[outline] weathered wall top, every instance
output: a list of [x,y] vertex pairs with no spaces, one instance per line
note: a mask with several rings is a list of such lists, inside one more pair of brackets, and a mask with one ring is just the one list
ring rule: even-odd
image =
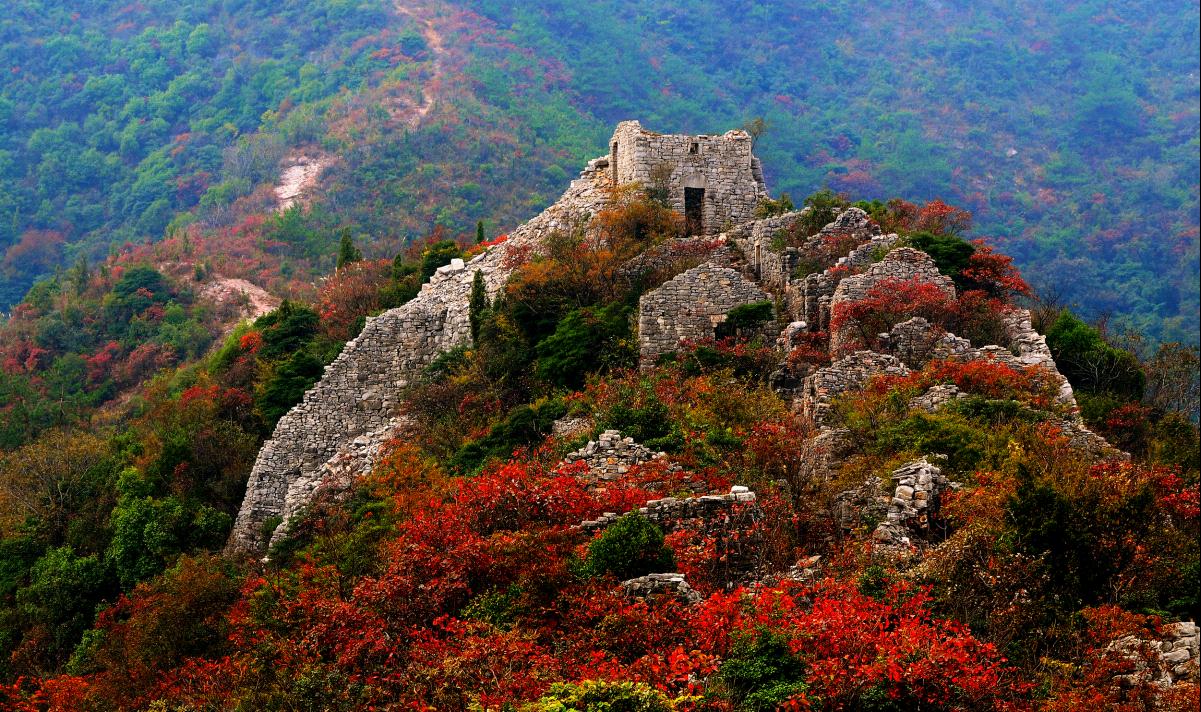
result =
[[608,166],[611,180],[618,185],[636,182],[648,186],[664,181],[669,191],[672,207],[686,216],[693,234],[716,234],[730,227],[752,219],[759,200],[767,195],[761,165],[752,152],[752,138],[744,131],[736,130],[720,135],[666,135],[644,130],[637,121],[626,121],[619,124],[609,144]]

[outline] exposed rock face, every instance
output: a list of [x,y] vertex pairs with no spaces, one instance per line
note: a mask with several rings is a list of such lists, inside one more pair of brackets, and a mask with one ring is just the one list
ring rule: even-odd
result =
[[639,302],[639,325],[640,363],[643,369],[652,367],[660,355],[676,351],[682,340],[713,339],[716,327],[724,321],[729,311],[738,306],[772,299],[769,295],[736,270],[707,263],[682,273],[656,289],[643,295]]
[[609,168],[615,184],[639,183],[649,186],[661,180],[666,181],[671,207],[688,217],[691,213],[687,195],[700,200],[700,224],[695,226],[697,234],[714,235],[731,226],[751,220],[759,200],[767,195],[760,164],[751,152],[752,142],[750,135],[740,130],[730,131],[720,136],[663,135],[645,130],[637,121],[626,121],[619,124],[610,142]]
[[284,534],[291,519],[307,504],[315,490],[334,473],[342,479],[369,468],[380,445],[395,434],[394,416],[401,392],[437,355],[469,341],[468,300],[474,274],[481,271],[490,294],[498,292],[523,256],[538,251],[547,235],[580,227],[608,205],[613,182],[651,184],[653,178],[665,173],[673,207],[686,212],[686,188],[694,199],[700,194],[700,218],[706,234],[747,220],[766,191],[757,160],[752,155],[750,136],[736,130],[721,136],[668,136],[645,131],[635,122],[620,123],[610,145],[616,147],[612,155],[593,160],[555,204],[511,233],[508,241],[466,262],[457,260],[439,270],[413,301],[369,320],[359,337],[348,343],[320,380],[280,422],[260,451],[248,483],[246,495],[227,546],[232,551],[261,552],[272,539]]

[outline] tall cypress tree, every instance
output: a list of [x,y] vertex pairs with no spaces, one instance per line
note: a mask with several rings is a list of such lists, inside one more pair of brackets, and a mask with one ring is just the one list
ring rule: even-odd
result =
[[345,266],[362,259],[362,254],[360,250],[354,246],[348,227],[342,231],[339,248],[336,269],[340,271]]
[[479,219],[476,226],[476,242],[477,244],[481,243],[485,241],[485,235],[483,221]]
[[478,270],[474,274],[469,302],[469,320],[473,343],[478,341],[480,329],[487,312],[491,307],[487,294],[482,272]]

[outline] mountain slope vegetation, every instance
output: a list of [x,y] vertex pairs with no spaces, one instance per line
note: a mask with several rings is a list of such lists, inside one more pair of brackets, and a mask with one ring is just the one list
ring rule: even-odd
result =
[[0,164],[0,242],[6,249],[1,301],[13,305],[36,278],[129,241],[157,240],[192,223],[211,229],[275,209],[271,187],[297,151],[332,157],[312,201],[331,216],[324,224],[351,228],[370,254],[386,255],[438,225],[456,235],[470,232],[481,219],[491,232],[525,219],[550,201],[582,160],[602,152],[607,131],[618,119],[639,118],[650,128],[717,132],[761,116],[768,127],[757,145],[773,188],[801,196],[825,186],[861,197],[944,198],[973,210],[979,227],[1013,254],[1040,292],[1158,341],[1197,340],[1199,59],[1195,6],[1179,2],[1079,2],[1053,7],[1035,3],[834,3],[596,3],[465,1],[461,3],[322,2],[318,3],[76,3],[69,9],[23,0],[4,23],[0,121],[5,127]]

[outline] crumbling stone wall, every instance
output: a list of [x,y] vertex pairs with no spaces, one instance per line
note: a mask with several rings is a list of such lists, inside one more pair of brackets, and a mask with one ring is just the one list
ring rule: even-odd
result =
[[619,185],[636,182],[649,186],[659,179],[665,179],[672,208],[685,214],[685,188],[703,189],[703,234],[714,235],[732,226],[751,220],[757,204],[767,193],[759,160],[751,153],[752,139],[745,131],[733,130],[720,136],[704,135],[666,135],[644,130],[637,121],[626,121],[619,124],[610,142],[610,154],[607,160],[613,181]]
[[643,295],[639,302],[639,326],[640,364],[643,369],[652,367],[660,355],[676,351],[682,340],[700,340],[714,337],[716,327],[724,321],[730,310],[741,305],[770,300],[771,296],[736,270],[707,263],[682,273],[656,289]]
[[345,479],[370,468],[380,445],[397,434],[396,407],[401,391],[436,355],[469,341],[468,297],[475,272],[482,273],[489,292],[495,294],[510,276],[515,257],[537,251],[548,234],[575,229],[607,206],[613,181],[651,183],[652,171],[666,165],[673,204],[683,212],[684,187],[705,187],[704,222],[707,233],[749,219],[765,189],[758,161],[751,155],[749,135],[737,130],[721,136],[666,136],[643,131],[636,121],[619,124],[614,140],[620,145],[617,155],[593,159],[556,204],[512,232],[508,241],[466,262],[457,260],[439,270],[413,301],[369,320],[364,329],[326,369],[322,378],[277,425],[271,439],[263,445],[250,476],[245,498],[227,546],[232,551],[259,552],[287,531],[288,523],[311,499],[316,490],[333,477]]
[[[636,443],[632,437],[622,437],[618,430],[606,430],[594,441],[590,441],[582,448],[563,457],[562,467],[572,467],[581,464],[587,470],[581,473],[582,477],[591,483],[605,483],[617,480],[634,466],[655,460],[665,460],[666,453],[653,451],[643,445]],[[669,466],[678,471],[679,465]]]
[[[839,304],[862,300],[876,286],[887,280],[909,281],[914,280],[934,285],[949,299],[954,299],[956,295],[954,284],[950,278],[940,273],[932,258],[921,250],[905,247],[892,250],[879,262],[872,264],[862,273],[846,277],[839,282],[830,303],[831,312],[836,310]],[[855,335],[848,329],[831,330],[831,351],[838,354],[851,343]]]
[[368,439],[364,449],[390,438],[395,432],[390,427],[402,388],[440,353],[469,341],[468,300],[474,274],[481,271],[489,291],[496,294],[511,273],[506,257],[510,250],[536,249],[544,237],[556,231],[569,230],[607,205],[609,179],[601,161],[592,161],[557,203],[510,234],[510,239],[465,263],[459,259],[439,269],[411,302],[370,319],[358,337],[350,341],[305,398],[279,421],[271,438],[263,445],[250,475],[246,494],[227,547],[234,551],[259,552],[307,504],[327,473],[322,467],[343,448],[362,436]]
[[793,274],[801,255],[800,248],[783,247],[778,246],[778,237],[781,233],[791,229],[802,216],[804,211],[794,211],[783,215],[757,220],[739,225],[723,234],[727,239],[733,241],[743,253],[748,267],[763,287],[781,293],[789,288]]
[[1114,651],[1133,662],[1134,670],[1128,674],[1115,676],[1114,682],[1117,687],[1129,687],[1150,682],[1165,688],[1179,682],[1198,683],[1201,660],[1201,632],[1195,622],[1185,621],[1164,625],[1162,638],[1155,640],[1139,639],[1132,635],[1119,638],[1109,645],[1108,649]]
[[827,367],[819,369],[805,380],[800,405],[802,413],[812,419],[813,423],[819,427],[829,427],[833,401],[842,394],[854,391],[861,391],[871,378],[877,375],[886,375],[904,376],[909,374],[909,369],[896,357],[871,351],[857,351],[842,358]]
[[942,494],[960,487],[943,475],[940,469],[925,457],[902,465],[890,474],[890,486],[886,489],[882,480],[877,477],[870,478],[860,487],[842,492],[835,496],[832,511],[837,526],[845,535],[863,526],[874,524],[872,539],[877,545],[887,548],[903,548],[940,539],[946,532],[940,516]]
[[[722,577],[728,587],[753,578],[760,568],[759,564],[762,553],[762,536],[757,525],[762,519],[762,512],[757,503],[757,495],[746,487],[736,485],[726,494],[684,498],[667,497],[649,501],[637,510],[642,516],[657,524],[666,534],[683,528],[713,538],[717,553],[724,566]],[[591,535],[602,531],[621,517],[617,512],[607,512],[596,519],[583,522],[578,527]]]

